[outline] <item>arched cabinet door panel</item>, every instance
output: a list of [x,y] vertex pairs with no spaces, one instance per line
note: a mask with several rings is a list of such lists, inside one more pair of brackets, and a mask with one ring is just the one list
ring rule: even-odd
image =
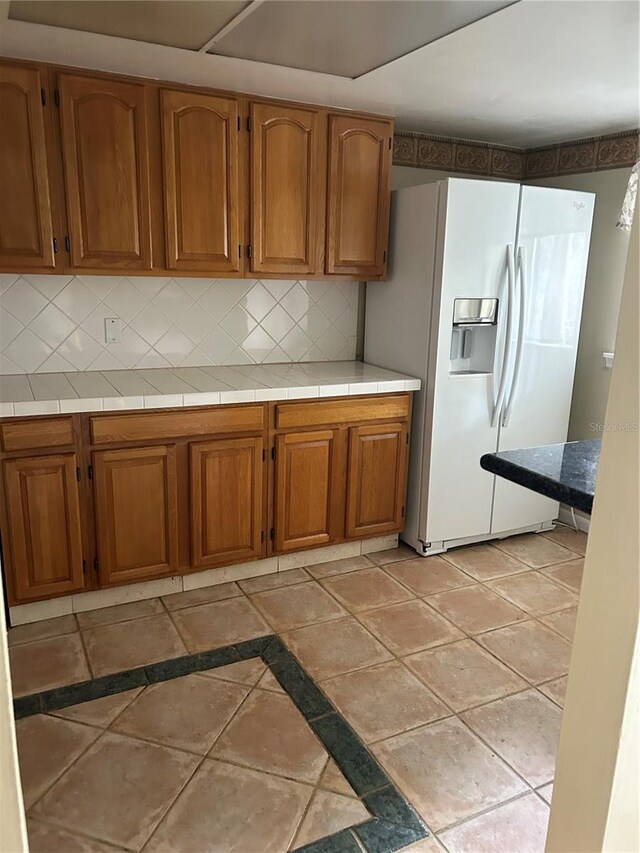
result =
[[99,78],[61,74],[59,80],[62,144],[70,244],[70,265],[75,268],[98,268],[140,270],[151,268],[150,193],[149,183],[146,85]]
[[299,273],[313,273],[316,269],[316,231],[318,223],[320,151],[319,116],[318,111],[265,103],[252,103],[251,108],[251,194],[252,251],[251,267],[254,272]]
[[49,108],[45,85],[46,72],[34,67],[0,65],[0,267],[7,269],[52,271],[55,267],[51,208],[45,132],[44,110]]
[[167,265],[170,270],[236,272],[240,269],[239,207],[239,107],[237,99],[219,97],[186,91],[162,90],[161,101]]
[[368,276],[379,276],[385,273],[389,222],[390,177],[393,126],[391,121],[332,115],[329,119],[329,169],[327,211],[326,257],[326,272],[332,274],[360,274]]

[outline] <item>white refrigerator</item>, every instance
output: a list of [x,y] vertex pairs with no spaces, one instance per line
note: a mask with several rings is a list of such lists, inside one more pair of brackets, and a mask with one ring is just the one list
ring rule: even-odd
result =
[[422,378],[422,390],[415,395],[405,530],[400,537],[425,556],[459,545],[549,528],[558,513],[558,503],[482,470],[478,461],[484,453],[556,443],[566,441],[594,204],[593,194],[500,182],[456,178],[393,192],[389,274],[388,281],[367,283],[364,357],[367,362]]

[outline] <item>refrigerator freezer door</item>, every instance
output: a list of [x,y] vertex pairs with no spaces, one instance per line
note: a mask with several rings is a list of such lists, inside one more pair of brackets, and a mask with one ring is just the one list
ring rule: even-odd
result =
[[[521,364],[516,388],[508,387],[505,406],[511,401],[507,426],[502,416],[498,446],[500,451],[564,442],[567,435],[594,203],[593,194],[539,187],[523,186],[518,237],[523,270],[518,277],[517,294],[524,288],[524,316]],[[491,533],[499,533],[538,523],[547,522],[557,517],[558,503],[538,495],[522,487],[496,478]]]
[[[421,540],[431,542],[490,534],[490,527],[494,477],[480,468],[479,459],[485,452],[493,452],[497,449],[498,429],[491,421],[500,375],[501,360],[504,352],[504,328],[507,316],[507,246],[515,242],[520,190],[518,183],[449,179],[442,191],[436,262],[436,280],[442,283],[434,288],[432,343],[428,374],[420,519]],[[470,346],[486,347],[488,341],[495,347],[495,357],[485,371],[462,370],[452,373],[452,336],[460,332],[453,327],[455,299],[499,299],[497,327],[477,327],[471,331],[474,336],[494,336],[485,338],[474,337]]]

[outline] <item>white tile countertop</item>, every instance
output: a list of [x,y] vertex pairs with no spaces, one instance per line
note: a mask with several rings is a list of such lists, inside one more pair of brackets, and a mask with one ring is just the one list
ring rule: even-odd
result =
[[220,366],[24,374],[0,376],[0,417],[22,416],[124,409],[165,408],[276,400],[375,394],[420,390],[420,380],[361,362],[345,361],[284,364]]

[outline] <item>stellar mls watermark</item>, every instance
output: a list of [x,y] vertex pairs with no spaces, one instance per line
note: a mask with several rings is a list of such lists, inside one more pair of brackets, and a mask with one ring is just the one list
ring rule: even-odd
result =
[[589,427],[590,431],[602,433],[607,432],[627,432],[634,433],[638,432],[640,428],[638,422],[622,422],[604,423],[590,422]]

